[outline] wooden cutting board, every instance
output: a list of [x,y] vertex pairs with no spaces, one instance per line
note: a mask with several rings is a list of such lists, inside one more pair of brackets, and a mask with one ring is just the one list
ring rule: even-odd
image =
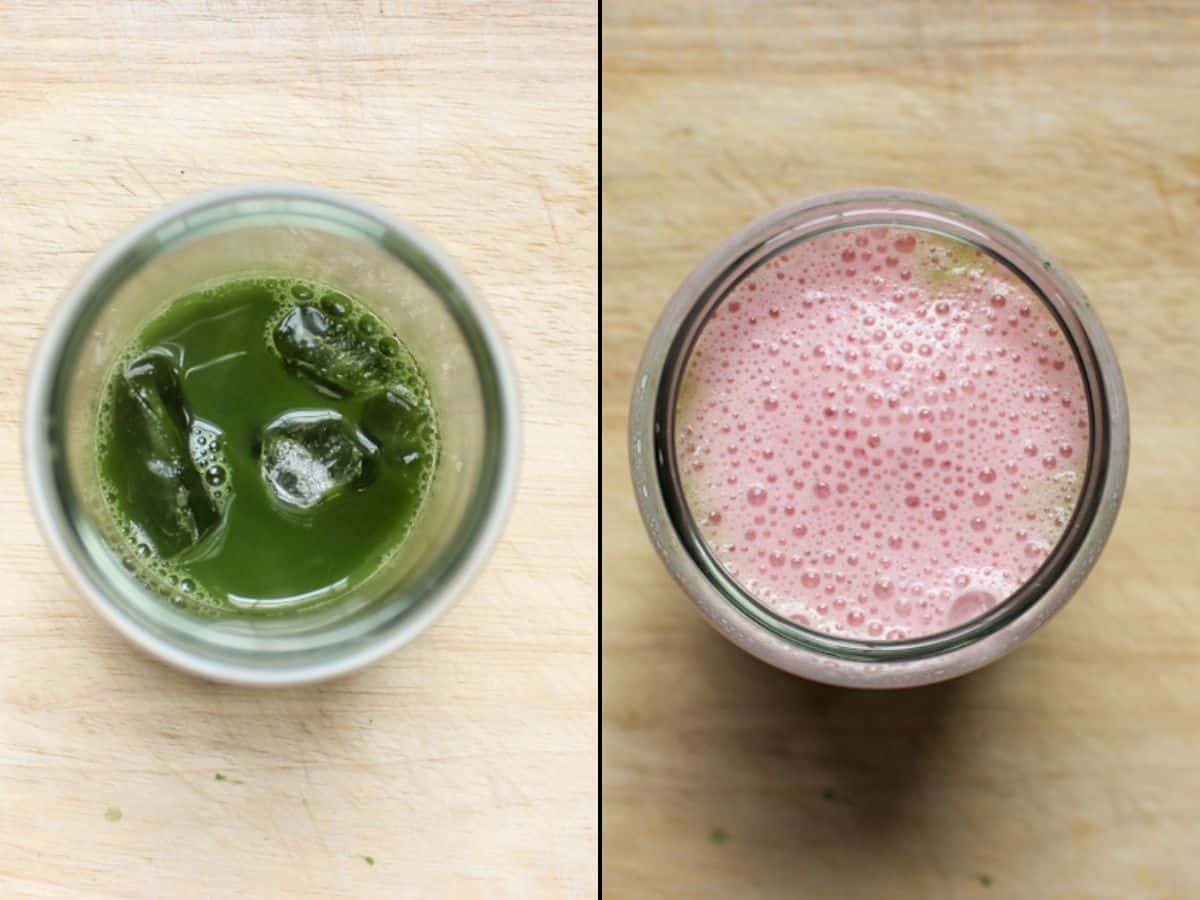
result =
[[[814,4],[618,0],[604,8],[603,231],[603,880],[612,898],[1193,898],[1200,894],[1200,434],[1200,6],[1156,3]],[[821,191],[881,183],[937,191],[984,207],[1032,235],[1083,284],[1109,331],[1125,371],[1133,422],[1133,451],[1126,501],[1108,550],[1073,603],[1023,648],[987,670],[945,685],[899,693],[860,693],[808,684],[747,657],[708,628],[666,574],[643,533],[630,490],[624,443],[632,375],[655,318],[681,279],[727,234],[775,206]]]
[[[596,568],[597,12],[588,2],[438,2],[434,0],[301,3],[188,2],[169,4],[30,1],[0,8],[0,345],[6,365],[0,375],[0,897],[590,897],[596,893]],[[375,201],[425,230],[460,263],[494,313],[514,355],[524,395],[523,479],[506,533],[484,573],[451,614],[415,643],[358,675],[317,687],[264,691],[215,686],[169,670],[128,646],[74,594],[45,550],[25,499],[18,441],[21,393],[32,348],[59,294],[85,260],[119,231],[166,202],[219,184],[280,179],[320,183]]]

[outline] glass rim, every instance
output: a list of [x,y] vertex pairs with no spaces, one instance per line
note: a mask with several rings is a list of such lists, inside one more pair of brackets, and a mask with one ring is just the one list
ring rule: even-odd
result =
[[[90,259],[54,309],[35,351],[26,384],[22,437],[27,490],[42,533],[64,572],[98,612],[129,640],[167,663],[212,680],[253,685],[298,684],[326,679],[360,668],[408,642],[448,611],[489,557],[507,518],[516,489],[520,431],[516,376],[493,319],[457,266],[425,235],[377,205],[321,187],[290,183],[254,183],[216,189],[168,204],[125,230]],[[219,225],[264,214],[305,216],[319,210],[329,213],[328,229],[372,242],[418,274],[448,310],[467,343],[478,375],[487,422],[483,465],[464,514],[465,528],[424,568],[422,585],[393,589],[348,632],[345,623],[318,632],[326,639],[272,654],[260,637],[241,642],[196,639],[206,626],[202,619],[178,629],[164,618],[153,628],[134,616],[111,594],[148,593],[131,578],[118,586],[101,573],[71,511],[78,504],[54,422],[63,400],[65,375],[92,319],[111,297],[113,289],[156,255]],[[293,652],[320,653],[317,661],[285,659]],[[392,602],[402,592],[412,601],[405,605]]]
[[[940,195],[893,188],[869,188],[819,195],[780,208],[748,225],[712,252],[677,290],[650,338],[636,381],[630,424],[631,458],[639,506],[661,556],[709,620],[738,644],[773,663],[783,654],[745,632],[749,622],[783,644],[857,672],[857,678],[881,664],[921,671],[981,644],[991,648],[967,668],[982,665],[1023,639],[1066,602],[1087,574],[1111,531],[1128,464],[1128,415],[1120,371],[1108,339],[1078,284],[1025,236],[984,212]],[[1088,398],[1090,435],[1088,468],[1071,519],[1045,563],[1013,593],[984,614],[949,630],[896,641],[861,639],[832,635],[791,622],[763,605],[719,564],[697,530],[679,482],[674,449],[674,407],[687,360],[708,316],[740,279],[785,248],[831,231],[874,225],[922,228],[966,242],[988,253],[1029,285],[1058,320],[1074,352]],[[828,681],[827,668],[798,673]],[[732,620],[721,607],[737,611]]]

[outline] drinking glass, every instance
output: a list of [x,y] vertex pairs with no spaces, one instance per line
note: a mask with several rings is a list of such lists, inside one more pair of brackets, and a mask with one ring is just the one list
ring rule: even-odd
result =
[[[323,189],[297,185],[250,185],[218,190],[171,205],[130,229],[94,258],[63,299],[43,337],[27,385],[23,446],[30,496],[47,541],[82,594],[127,638],[171,664],[215,680],[264,685],[313,681],[357,669],[412,639],[445,612],[477,574],[498,538],[513,495],[517,468],[519,423],[514,373],[494,324],[457,268],[428,239],[377,206]],[[214,281],[250,275],[275,275],[319,281],[359,298],[393,328],[423,366],[440,426],[440,456],[428,495],[411,531],[392,558],[343,600],[312,612],[256,618],[232,614],[202,619],[158,597],[134,577],[101,492],[96,449],[97,417],[104,386],[123,350],[145,322],[170,302]]]

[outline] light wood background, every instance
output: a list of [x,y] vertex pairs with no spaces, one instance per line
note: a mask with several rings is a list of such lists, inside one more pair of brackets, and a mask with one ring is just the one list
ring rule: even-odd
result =
[[[587,0],[292,2],[97,3],[41,0],[0,6],[0,393],[0,896],[509,898],[594,896],[597,890],[596,332],[597,232],[597,11]],[[427,635],[363,673],[323,686],[269,692],[215,686],[172,671],[131,648],[72,592],[43,547],[24,495],[17,434],[24,374],[37,336],[64,285],[103,242],[165,201],[218,185],[261,179],[310,180],[374,200],[421,227],[458,260],[496,315],[514,353],[523,391],[524,455],[519,498],[502,542],[482,577],[454,611]]]
[[[1200,5],[1182,3],[754,3],[613,0],[603,14],[603,695],[603,884],[612,898],[1200,898],[1200,175]],[[1106,553],[1074,603],[1023,648],[987,670],[943,686],[889,694],[860,693],[806,684],[743,655],[706,626],[660,566],[640,525],[629,483],[624,442],[632,373],[656,316],[682,278],[727,234],[777,205],[823,190],[881,184],[924,188],[979,204],[1026,231],[1066,266],[1089,293],[1113,339],[1126,376],[1133,421],[1133,456],[1124,508]]]

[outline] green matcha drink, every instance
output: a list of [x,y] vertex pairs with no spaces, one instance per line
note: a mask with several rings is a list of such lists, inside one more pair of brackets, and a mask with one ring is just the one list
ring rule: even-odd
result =
[[127,567],[169,602],[199,614],[271,615],[328,605],[346,596],[397,551],[418,516],[437,464],[438,432],[426,382],[414,357],[390,329],[356,300],[328,286],[293,278],[230,279],[177,299],[147,323],[122,354],[105,387],[97,438],[99,474]]

